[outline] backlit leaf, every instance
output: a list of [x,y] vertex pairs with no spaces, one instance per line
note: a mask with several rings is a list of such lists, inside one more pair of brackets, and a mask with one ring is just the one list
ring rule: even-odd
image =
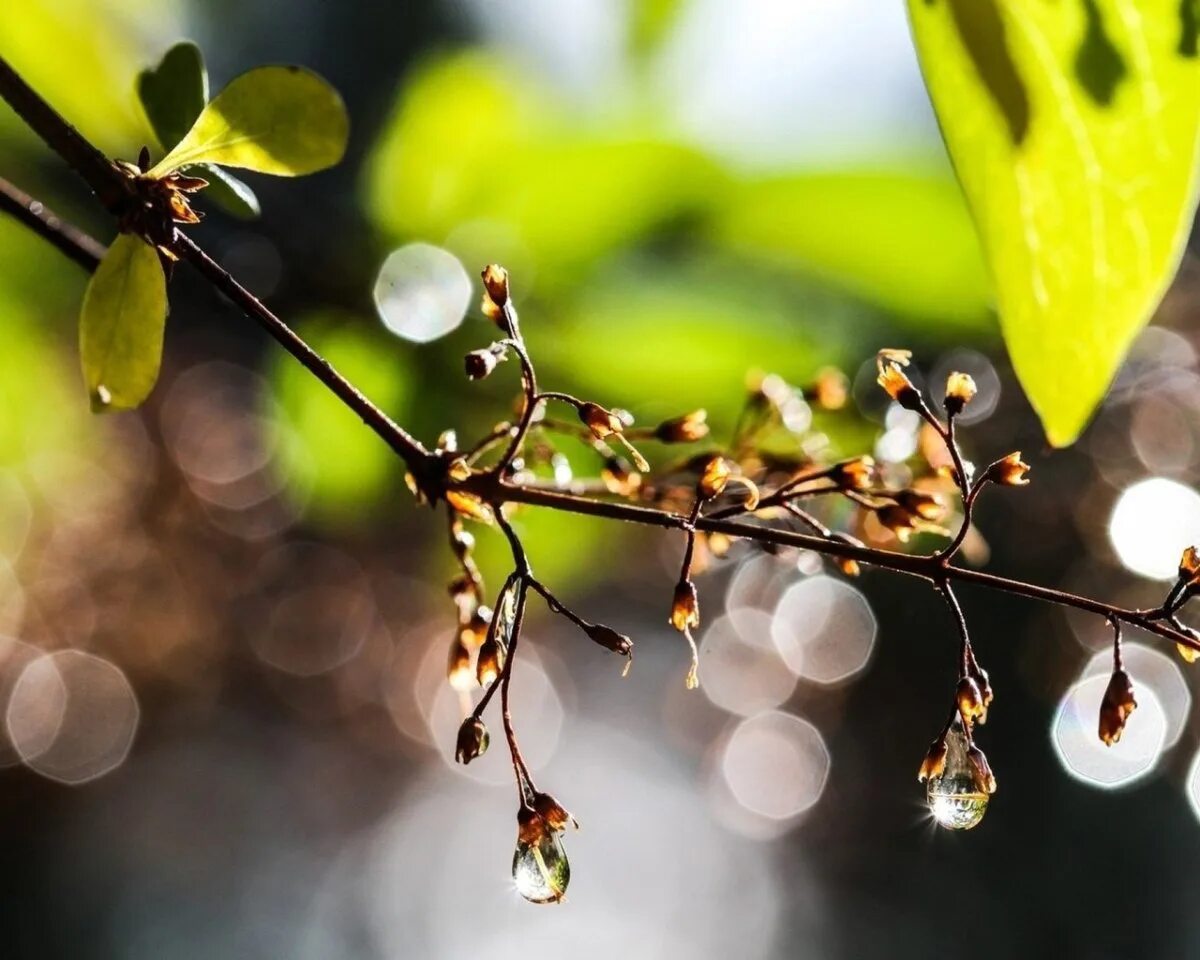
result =
[[187,134],[206,104],[208,97],[208,82],[201,51],[194,43],[185,41],[176,44],[167,51],[157,66],[143,70],[137,78],[137,93],[155,135],[164,149],[170,150]]
[[1135,335],[1154,312],[1177,266],[1196,203],[1197,133],[1200,128],[1200,64],[1194,3],[1167,0],[907,0],[924,75],[954,164],[971,208],[994,279],[1002,327],[1016,371],[1053,444],[1068,445],[1078,436],[1105,392]]
[[296,176],[315,172],[337,163],[344,153],[348,136],[348,117],[340,95],[325,80],[313,72],[294,66],[271,66],[257,68],[237,77],[206,106],[184,138],[149,173],[160,177],[173,170],[193,164],[212,163],[281,176]]
[[156,250],[134,235],[120,234],[110,247],[88,284],[82,306],[80,328],[80,353],[85,380],[96,411],[135,408],[148,396],[158,378],[167,306],[165,277]]

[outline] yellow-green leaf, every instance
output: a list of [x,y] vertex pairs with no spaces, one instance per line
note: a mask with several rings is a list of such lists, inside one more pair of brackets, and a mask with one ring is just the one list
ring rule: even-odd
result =
[[80,351],[84,376],[95,411],[135,408],[148,396],[158,376],[167,308],[166,281],[156,250],[134,235],[120,234],[109,248],[89,283],[84,296],[80,325]]
[[1053,445],[1067,445],[1076,439],[1106,391],[1134,337],[1152,315],[1176,269],[1196,205],[1197,138],[1200,127],[1200,61],[1197,57],[1197,16],[1192,0],[908,0],[908,9],[924,76],[949,150],[981,236],[994,281],[1002,328],[1016,371]]
[[348,118],[343,101],[335,89],[316,73],[294,66],[271,66],[253,69],[235,79],[204,107],[192,128],[149,173],[156,178],[189,164],[211,163],[282,176],[296,176],[315,172],[337,163],[344,154],[348,136]]

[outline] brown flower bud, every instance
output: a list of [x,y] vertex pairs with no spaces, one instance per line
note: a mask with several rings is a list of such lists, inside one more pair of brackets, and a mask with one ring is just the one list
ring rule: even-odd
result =
[[877,354],[877,382],[895,402],[908,409],[918,410],[922,404],[920,395],[911,381],[901,368],[908,365],[911,359],[911,352],[906,350],[884,349]]
[[632,657],[633,642],[628,636],[621,634],[609,627],[601,624],[589,624],[584,629],[588,637],[608,650],[627,657]]
[[447,490],[445,496],[447,501],[459,514],[484,523],[490,524],[494,523],[494,514],[492,508],[475,495],[461,490]]
[[474,611],[466,623],[461,626],[459,633],[460,639],[469,648],[479,648],[486,640],[492,617],[492,610],[486,606],[479,606]]
[[463,721],[458,731],[455,756],[456,761],[465,765],[484,754],[488,748],[490,741],[490,735],[485,725],[478,717],[470,716]]
[[539,792],[534,794],[532,806],[534,811],[543,821],[545,825],[555,832],[562,832],[569,823],[578,829],[578,823],[572,815],[562,807],[555,798],[548,794]]
[[931,742],[919,768],[918,777],[919,782],[936,779],[941,776],[945,769],[948,750],[945,736],[941,735]]
[[729,464],[723,457],[717,456],[711,458],[705,466],[697,486],[698,491],[703,498],[711,499],[721,494],[724,490],[730,478],[732,472]]
[[654,434],[657,439],[665,443],[684,443],[697,441],[708,435],[709,428],[706,422],[707,412],[703,409],[698,409],[682,416],[664,421],[655,428]]
[[504,307],[508,301],[509,293],[509,283],[507,270],[497,264],[489,264],[484,269],[481,274],[485,290],[491,301],[498,307]]
[[476,667],[476,675],[479,685],[486,688],[491,685],[498,677],[503,669],[505,652],[502,646],[494,636],[489,636],[480,647]]
[[1016,451],[995,462],[988,467],[985,474],[985,478],[994,483],[1002,485],[1026,485],[1030,482],[1025,474],[1032,468],[1022,461],[1020,452]]
[[672,609],[669,622],[677,630],[681,632],[699,625],[698,595],[695,585],[689,580],[685,579],[678,582],[674,590]]
[[615,456],[606,458],[600,473],[601,479],[608,491],[616,495],[629,497],[634,495],[641,486],[642,478],[640,474],[632,470],[630,464],[622,458]]
[[917,490],[907,489],[893,495],[898,504],[913,515],[927,521],[937,521],[945,515],[947,508],[941,496],[937,494]]
[[976,663],[974,662],[972,656],[971,676],[975,681],[982,695],[982,701],[984,708],[984,713],[980,720],[981,723],[986,722],[986,713],[992,702],[994,697],[994,692],[991,686],[988,673]]
[[811,388],[805,392],[805,397],[826,411],[834,411],[842,409],[845,405],[848,398],[849,386],[847,378],[841,370],[829,367],[821,370]]
[[1132,683],[1127,673],[1122,668],[1113,671],[1100,708],[1098,730],[1100,739],[1108,746],[1119,741],[1127,720],[1137,706]]
[[996,789],[996,780],[984,753],[973,742],[968,745],[967,754],[968,758],[972,765],[976,787],[981,793],[992,794]]
[[876,470],[875,462],[871,456],[861,456],[832,465],[827,476],[842,490],[853,490],[860,491],[869,489],[875,480]]
[[914,518],[904,507],[897,505],[886,505],[875,512],[880,523],[889,530],[902,542],[907,542],[915,528]]
[[471,351],[465,355],[464,364],[466,374],[469,379],[475,381],[488,377],[497,367],[500,358],[492,350],[484,348]]
[[594,403],[586,402],[580,405],[578,409],[578,417],[597,439],[603,440],[615,434],[621,434],[623,430],[623,423],[614,413]]
[[984,720],[986,716],[986,708],[983,695],[976,681],[971,676],[962,676],[959,681],[956,692],[956,700],[959,711],[965,723],[971,723],[978,719]]
[[459,692],[469,690],[474,686],[476,681],[471,666],[470,650],[460,635],[456,635],[451,643],[448,657],[447,678],[451,687]]
[[948,414],[952,416],[961,412],[977,393],[976,383],[970,375],[959,372],[952,372],[947,379],[945,399],[945,406]]
[[1189,546],[1184,550],[1179,563],[1178,575],[1180,582],[1184,582],[1190,585],[1200,585],[1200,554],[1195,546]]

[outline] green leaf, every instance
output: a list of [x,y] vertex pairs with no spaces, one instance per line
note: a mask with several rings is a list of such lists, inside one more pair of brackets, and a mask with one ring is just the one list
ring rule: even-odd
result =
[[194,43],[183,41],[170,48],[156,67],[143,70],[137,77],[137,93],[155,135],[164,150],[170,150],[178,144],[192,127],[208,100],[208,81],[201,51]]
[[1155,310],[1177,266],[1196,205],[1197,140],[1200,127],[1200,65],[1194,4],[1171,0],[908,0],[908,9],[924,75],[951,156],[974,217],[994,280],[1002,328],[1016,371],[1053,445],[1067,445],[1076,439],[1104,395],[1131,342]]
[[245,183],[217,166],[210,164],[199,164],[194,167],[196,174],[207,180],[209,185],[199,196],[204,201],[213,201],[231,215],[239,219],[248,220],[257,218],[261,212],[259,202],[253,190]]
[[346,151],[349,121],[339,93],[319,75],[296,66],[259,67],[237,77],[206,106],[182,140],[148,173],[157,178],[183,166],[206,163],[242,168],[280,176],[298,176],[322,170],[338,162]]
[[157,380],[162,350],[167,304],[165,276],[156,250],[134,235],[120,234],[110,247],[90,281],[84,295],[80,325],[80,348],[83,371],[95,411],[136,408],[148,395]]

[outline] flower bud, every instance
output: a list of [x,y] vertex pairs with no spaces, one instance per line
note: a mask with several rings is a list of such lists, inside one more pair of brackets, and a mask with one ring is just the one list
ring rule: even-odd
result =
[[1200,655],[1200,651],[1198,651],[1194,648],[1177,642],[1176,648],[1179,655],[1186,663],[1191,664],[1195,662]]
[[484,523],[492,524],[495,518],[492,508],[475,495],[461,490],[447,490],[445,496],[447,501],[459,514]]
[[915,527],[913,516],[904,507],[897,505],[887,505],[876,510],[876,517],[883,526],[889,530],[902,542],[907,543]]
[[485,290],[491,301],[498,307],[504,307],[508,301],[509,293],[509,283],[507,270],[497,264],[489,264],[484,269],[481,274]]
[[603,440],[613,435],[623,433],[623,423],[616,415],[595,403],[585,402],[578,407],[578,417],[597,439]]
[[843,490],[853,490],[860,491],[869,489],[874,482],[876,471],[875,462],[871,456],[861,456],[832,465],[828,473],[828,478]]
[[682,632],[699,625],[698,597],[696,587],[690,580],[685,579],[678,582],[674,590],[672,609],[669,622],[678,631]]
[[486,688],[491,685],[498,677],[503,669],[505,652],[502,646],[494,636],[489,636],[480,647],[476,667],[476,675],[479,685]]
[[983,723],[986,719],[986,710],[983,695],[976,681],[971,676],[964,676],[960,678],[956,692],[956,700],[959,711],[965,723],[970,723],[978,719]]
[[948,414],[954,416],[961,412],[977,393],[976,383],[970,375],[959,372],[952,372],[947,379],[945,399],[944,403]]
[[450,646],[447,671],[447,678],[450,685],[453,689],[462,692],[470,690],[475,685],[476,681],[471,665],[470,651],[460,635],[456,635]]
[[1179,580],[1190,585],[1200,584],[1200,554],[1195,546],[1188,546],[1183,552],[1179,563],[1178,574]]
[[946,512],[946,507],[944,501],[939,495],[916,490],[907,489],[893,495],[898,504],[913,515],[927,521],[936,521],[942,518]]
[[629,463],[620,457],[614,456],[606,458],[601,470],[600,476],[605,488],[611,493],[622,496],[631,497],[637,492],[641,485],[642,479],[640,473],[634,472]]
[[945,737],[943,734],[932,741],[918,771],[918,781],[923,782],[936,779],[941,776],[945,769],[948,749]]
[[815,382],[809,390],[805,391],[805,397],[821,408],[828,411],[834,411],[842,409],[845,405],[848,398],[849,386],[848,381],[844,373],[840,370],[831,367],[822,369],[818,374]]
[[633,642],[628,636],[621,634],[609,627],[601,624],[589,624],[584,629],[588,637],[608,650],[627,657],[632,657]]
[[1107,746],[1119,741],[1127,720],[1137,706],[1132,683],[1127,673],[1122,668],[1113,671],[1100,708],[1099,719],[1099,737]]
[[989,466],[986,471],[985,478],[994,483],[1002,485],[1026,485],[1030,482],[1025,474],[1030,470],[1030,466],[1020,459],[1021,455],[1018,451],[1009,454]]
[[901,367],[907,366],[911,358],[911,352],[906,350],[884,349],[877,354],[877,382],[895,402],[907,409],[918,410],[922,405],[920,395]]
[[497,367],[500,358],[489,348],[473,350],[465,355],[464,364],[466,374],[469,379],[475,381],[488,377]]
[[469,716],[461,725],[458,731],[455,756],[456,761],[465,765],[484,754],[488,748],[490,741],[490,735],[485,725],[478,717]]
[[460,628],[459,637],[468,648],[479,648],[486,640],[492,616],[492,610],[486,606],[479,606],[474,611],[466,623]]
[[715,456],[708,461],[698,482],[698,491],[703,498],[711,499],[721,494],[724,490],[731,476],[731,469],[729,464],[723,457]]
[[555,832],[562,832],[569,823],[578,829],[578,823],[572,815],[562,807],[555,798],[548,794],[539,792],[534,794],[532,805],[534,811],[542,820],[547,827]]
[[696,442],[709,434],[709,428],[706,422],[707,412],[703,409],[698,409],[682,416],[664,421],[655,428],[655,437],[663,443],[677,443]]

